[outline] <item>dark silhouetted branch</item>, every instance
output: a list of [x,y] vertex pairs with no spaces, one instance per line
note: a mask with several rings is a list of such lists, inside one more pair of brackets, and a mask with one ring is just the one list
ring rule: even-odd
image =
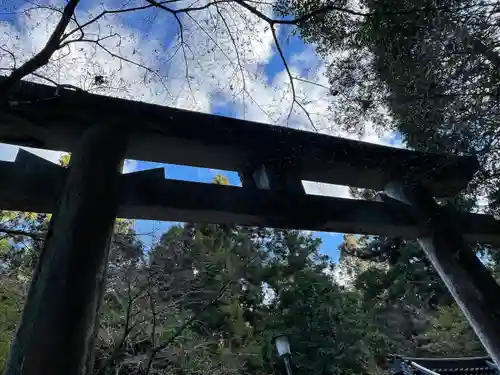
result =
[[4,97],[12,87],[22,79],[48,63],[54,52],[60,48],[60,43],[64,33],[74,14],[76,7],[80,0],[69,0],[65,6],[60,19],[58,23],[44,47],[33,57],[19,67],[13,70],[11,74],[0,83],[0,98]]

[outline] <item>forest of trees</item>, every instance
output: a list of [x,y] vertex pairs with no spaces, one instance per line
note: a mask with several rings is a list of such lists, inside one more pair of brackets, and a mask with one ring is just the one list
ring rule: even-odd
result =
[[[95,374],[271,374],[283,371],[271,341],[276,333],[288,333],[292,344],[294,374],[374,374],[387,372],[389,354],[428,356],[481,355],[484,351],[447,290],[413,239],[344,235],[338,265],[319,253],[320,241],[306,232],[193,224],[170,227],[147,251],[129,220],[118,220],[113,238],[106,287],[96,345]],[[360,134],[368,124],[380,131],[394,131],[403,145],[416,150],[476,155],[481,169],[464,193],[438,203],[455,205],[456,209],[500,215],[500,39],[500,2],[487,0],[359,0],[280,0],[273,4],[272,14],[261,12],[261,1],[232,0],[196,2],[191,8],[168,8],[165,2],[146,0],[141,7],[168,13],[179,24],[180,51],[186,47],[182,25],[193,14],[213,8],[218,27],[227,28],[232,39],[239,31],[226,21],[233,6],[250,13],[269,27],[290,80],[289,85],[298,108],[308,113],[293,87],[300,81],[290,71],[274,30],[280,25],[290,26],[307,43],[311,43],[328,64],[327,75],[331,103],[328,121],[334,126]],[[0,362],[5,362],[49,222],[49,215],[0,211]],[[93,24],[110,14],[132,12],[139,8],[104,11],[79,24],[73,14],[80,1],[72,0],[53,11],[63,16],[49,41],[40,53],[18,63],[14,46],[1,46],[0,56],[10,77],[0,85],[0,100],[4,100],[18,79],[31,77],[64,86],[50,77],[54,53],[60,59],[61,50],[85,43],[143,69],[151,78],[161,73],[108,47],[103,43],[116,35],[91,34],[95,40],[84,37]],[[500,277],[500,252],[491,246],[477,245],[474,249],[496,277]],[[98,74],[89,86],[112,86],[112,77]],[[375,192],[350,189],[354,197],[371,200]],[[247,77],[237,52],[232,59],[240,64],[243,96]],[[214,183],[225,183],[220,176]]]

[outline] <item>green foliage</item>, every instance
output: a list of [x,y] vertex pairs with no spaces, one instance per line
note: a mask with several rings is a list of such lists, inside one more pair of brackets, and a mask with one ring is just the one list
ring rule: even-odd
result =
[[10,244],[8,238],[5,237],[0,239],[0,254],[3,255],[7,254],[11,247],[10,248]]
[[8,274],[12,276],[23,277],[30,277],[42,248],[44,235],[49,225],[50,215],[25,212],[0,211],[0,274]]
[[[353,282],[354,289],[361,293],[364,308],[373,314],[376,331],[384,336],[390,352],[416,356],[471,356],[485,354],[483,349],[469,325],[429,262],[415,241],[408,241],[383,238],[359,238],[347,236],[341,247],[345,252],[343,261],[355,259],[363,265],[358,269]],[[491,258],[491,264],[495,270],[496,260]]]
[[440,309],[437,315],[433,318],[429,327],[419,338],[421,342],[421,351],[423,355],[439,357],[482,356],[486,354],[484,349],[460,310],[457,305],[452,305]]
[[369,374],[376,366],[376,358],[383,357],[386,352],[385,338],[376,330],[371,317],[366,314],[360,302],[360,296],[354,292],[347,292],[332,283],[328,276],[315,273],[308,270],[304,270],[297,273],[293,280],[293,285],[286,285],[279,295],[278,314],[276,318],[278,327],[283,327],[292,337],[291,344],[295,354],[294,361],[298,374],[309,374],[313,373],[328,374]]
[[[498,88],[500,81],[500,55],[497,50],[498,43],[496,39],[500,25],[495,20],[495,10],[491,4],[472,1],[434,0],[401,1],[395,0],[364,0],[359,3],[363,16],[342,10],[342,7],[353,10],[353,4],[335,3],[337,10],[321,12],[299,24],[300,35],[307,41],[314,43],[318,51],[331,62],[327,72],[332,94],[331,115],[336,124],[348,130],[362,134],[366,124],[380,130],[396,130],[408,147],[425,151],[474,154],[482,167],[463,195],[474,204],[478,197],[489,199],[488,210],[498,213],[499,170],[497,161],[500,150],[500,108],[498,100]],[[287,8],[279,7],[283,12],[300,16],[323,6],[324,2],[317,0],[294,0]]]
[[[129,220],[117,220],[110,255],[108,282],[102,306],[99,333],[96,344],[95,375],[128,374],[143,371],[151,358],[151,374],[173,375],[206,373],[267,375],[281,373],[283,364],[276,354],[272,339],[277,332],[289,334],[291,342],[295,375],[318,374],[377,374],[387,370],[386,355],[390,353],[427,354],[479,353],[480,349],[471,332],[450,301],[447,294],[413,242],[403,242],[401,248],[388,248],[395,254],[388,256],[376,251],[389,239],[346,236],[342,247],[342,263],[352,258],[352,253],[377,255],[353,268],[354,281],[351,286],[340,286],[330,272],[334,269],[327,256],[319,254],[320,240],[300,231],[234,227],[223,225],[189,224],[170,227],[147,253],[137,237]],[[20,245],[15,246],[7,240],[3,246],[7,248],[4,266],[6,276],[2,281],[2,317],[0,321],[0,357],[5,361],[22,305],[30,274],[16,273],[15,258],[23,259],[31,250]],[[38,219],[37,215],[8,214],[4,216],[21,228]]]
[[12,338],[16,330],[19,320],[25,296],[25,286],[23,282],[3,278],[0,281],[0,367],[3,368],[4,364],[7,359]]
[[66,168],[69,166],[70,158],[71,158],[71,154],[67,153],[60,156],[58,161],[60,165]]
[[223,175],[219,174],[217,174],[214,178],[212,182],[213,183],[219,185],[229,185],[229,181],[227,177]]
[[294,357],[295,373],[300,374],[335,374],[339,373],[364,374],[372,373],[387,350],[386,339],[376,328],[371,315],[367,314],[362,305],[360,295],[354,291],[349,291],[336,284],[326,271],[330,268],[327,258],[317,253],[320,243],[309,235],[304,235],[295,231],[275,231],[271,236],[267,247],[270,257],[265,280],[276,296],[268,305],[270,316],[267,320],[268,329],[274,332],[285,332],[290,335]]

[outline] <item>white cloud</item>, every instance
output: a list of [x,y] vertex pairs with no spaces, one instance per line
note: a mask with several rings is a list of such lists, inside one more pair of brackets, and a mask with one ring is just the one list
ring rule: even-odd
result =
[[268,285],[270,284],[263,282],[261,288],[262,286],[263,296],[263,304],[267,306],[268,306],[274,301],[277,296],[276,291],[272,288]]
[[349,188],[346,186],[329,184],[325,183],[321,183],[309,181],[303,181],[303,185],[305,189],[306,193],[314,195],[330,196],[334,197],[347,198],[351,198],[349,192]]
[[[39,149],[26,147],[22,147],[22,149],[39,156],[54,163],[58,163],[60,156],[64,154],[63,152],[50,150]],[[17,154],[20,148],[20,147],[15,146],[7,144],[0,143],[0,160],[5,161],[14,161]]]
[[6,144],[0,144],[0,160],[5,161],[14,161],[15,158],[19,149],[19,147],[14,146]]

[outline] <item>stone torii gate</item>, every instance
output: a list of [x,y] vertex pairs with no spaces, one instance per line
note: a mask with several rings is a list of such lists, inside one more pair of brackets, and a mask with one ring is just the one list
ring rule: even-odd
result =
[[[0,142],[72,152],[69,170],[64,169],[21,150],[14,162],[0,162],[0,209],[54,213],[39,264],[33,278],[20,325],[15,337],[5,372],[9,375],[61,375],[90,373],[94,333],[104,283],[109,241],[115,217],[289,228],[418,238],[423,249],[456,300],[495,363],[500,364],[500,288],[466,243],[500,243],[500,222],[489,216],[454,212],[451,208],[439,206],[433,198],[453,196],[465,187],[479,167],[474,157],[430,154],[387,147],[290,129],[69,90],[61,90],[38,84],[23,82],[11,93],[8,106],[0,107]],[[243,179],[243,187],[222,186],[165,179],[163,168],[123,175],[119,172],[125,158],[237,171]],[[307,195],[301,185],[304,180],[373,189],[385,192],[375,202]]]

